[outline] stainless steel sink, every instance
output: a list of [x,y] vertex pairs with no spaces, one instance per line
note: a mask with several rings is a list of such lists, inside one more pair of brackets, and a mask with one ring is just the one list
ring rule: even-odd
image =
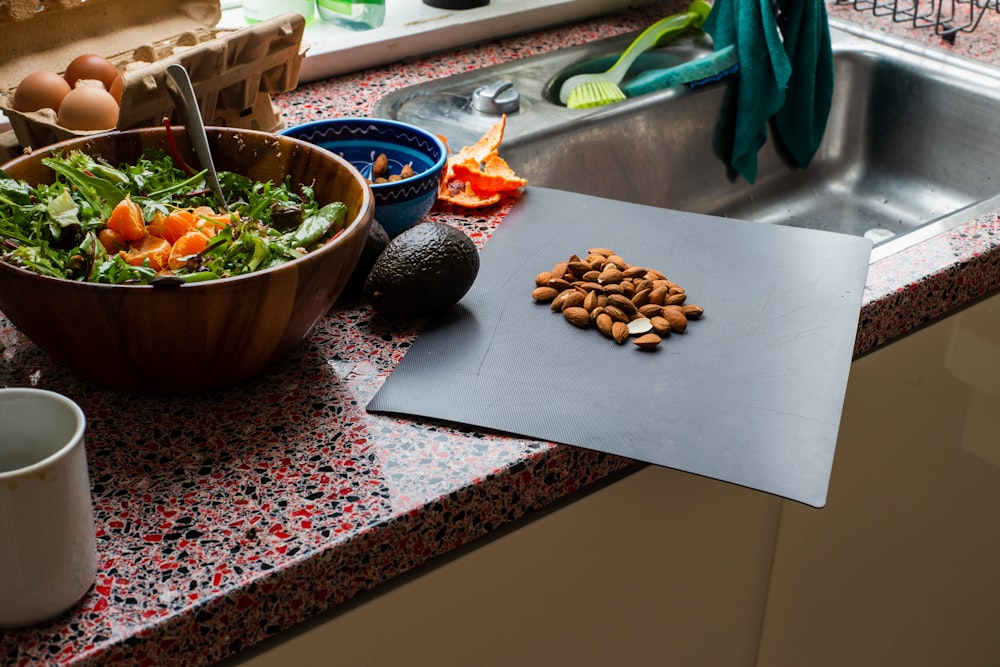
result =
[[[754,186],[735,176],[712,151],[712,137],[727,85],[725,80],[695,89],[681,87],[659,91],[603,107],[575,111],[558,104],[558,86],[571,72],[601,70],[635,35],[627,35],[514,61],[410,87],[391,93],[376,105],[376,115],[413,123],[447,136],[452,148],[472,143],[496,121],[498,116],[475,109],[472,103],[475,90],[508,80],[521,99],[519,111],[509,113],[501,155],[531,184],[686,211],[864,235],[876,242],[873,261],[1000,206],[1000,70],[831,18],[836,80],[833,105],[822,145],[808,169],[795,169],[770,141],[759,154],[759,175]],[[694,37],[649,54],[640,68],[687,60],[711,50],[705,39]]]

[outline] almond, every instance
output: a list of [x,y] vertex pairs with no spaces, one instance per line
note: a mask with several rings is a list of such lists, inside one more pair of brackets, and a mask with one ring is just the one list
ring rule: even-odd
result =
[[652,326],[652,331],[662,336],[664,336],[670,333],[671,328],[668,320],[661,316],[655,316],[650,318],[650,322]]
[[563,301],[562,306],[563,313],[564,311],[569,308],[583,307],[586,297],[584,293],[575,289],[567,290],[567,295]]
[[582,261],[579,260],[568,263],[567,268],[570,273],[572,273],[575,278],[580,279],[583,275],[591,270],[590,265]]
[[571,295],[571,290],[565,290],[558,293],[556,297],[551,301],[550,305],[550,309],[557,312],[562,310],[565,300]]
[[614,322],[608,313],[601,312],[597,317],[595,323],[597,329],[604,335],[610,338],[613,337],[612,331]]
[[635,305],[630,299],[623,295],[611,294],[608,297],[608,305],[609,307],[613,306],[623,312],[628,319],[632,319],[638,315],[638,311]]
[[646,269],[640,266],[634,265],[623,270],[623,275],[627,278],[633,279],[640,278],[644,277],[647,271]]
[[612,255],[617,254],[612,250],[604,248],[592,248],[587,251],[589,255],[601,255],[606,258]]
[[554,299],[559,293],[559,291],[551,287],[545,286],[539,286],[534,289],[531,296],[535,300],[539,302],[548,302]]
[[588,291],[583,302],[583,306],[589,313],[599,306],[599,300],[600,294],[595,291]]
[[552,278],[548,281],[547,285],[561,291],[565,290],[571,287],[571,283],[563,278]]
[[646,288],[637,291],[632,295],[631,300],[637,309],[649,303],[649,295],[652,289]]
[[662,311],[662,306],[656,304],[650,303],[643,306],[638,309],[640,315],[650,319],[656,316],[660,316]]
[[562,313],[565,319],[572,324],[580,328],[586,328],[589,324],[589,313],[581,307],[570,307],[563,309]]
[[666,276],[662,273],[654,269],[647,269],[646,277],[652,280],[666,280]]
[[605,306],[604,311],[606,313],[615,321],[628,324],[627,323],[631,318],[620,309],[610,303],[610,296],[609,298],[609,303]]
[[683,304],[686,299],[686,294],[682,292],[678,293],[673,293],[668,295],[665,300],[665,305],[679,305]]
[[661,341],[661,337],[654,333],[648,333],[637,338],[633,341],[636,346],[644,350],[656,348]]
[[647,289],[651,290],[653,288],[653,284],[650,280],[643,278],[633,279],[633,283],[635,286],[635,290],[637,293]]
[[612,325],[612,338],[616,343],[621,344],[625,342],[629,337],[628,328],[626,324],[622,322],[616,321]]
[[603,293],[605,291],[605,287],[600,284],[596,282],[590,281],[581,281],[573,284],[574,287],[581,289],[585,291],[595,291],[599,293]]
[[690,320],[699,319],[704,314],[704,310],[701,306],[694,304],[686,304],[682,306],[682,313]]
[[609,263],[601,272],[597,282],[604,285],[620,283],[622,279],[622,274],[620,270],[616,265]]
[[567,271],[568,262],[560,262],[554,266],[550,273],[552,279],[564,279]]
[[668,305],[663,307],[662,312],[662,316],[669,323],[671,330],[677,333],[684,333],[687,326],[687,319],[679,306]]
[[550,272],[546,271],[540,273],[536,276],[535,281],[536,286],[546,286],[551,278],[552,276]]
[[653,287],[650,292],[648,298],[648,303],[659,305],[661,306],[665,304],[665,300],[668,294],[668,289],[664,286],[660,286],[656,287]]
[[620,256],[614,253],[612,253],[606,257],[609,264],[615,264],[619,269],[623,271],[627,269],[630,265]]

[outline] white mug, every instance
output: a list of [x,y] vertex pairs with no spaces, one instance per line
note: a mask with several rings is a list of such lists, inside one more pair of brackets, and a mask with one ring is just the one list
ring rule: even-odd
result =
[[16,627],[34,624],[53,617],[76,605],[96,579],[96,533],[91,500],[91,490],[84,443],[85,415],[75,402],[55,392],[28,388],[0,388],[0,627]]

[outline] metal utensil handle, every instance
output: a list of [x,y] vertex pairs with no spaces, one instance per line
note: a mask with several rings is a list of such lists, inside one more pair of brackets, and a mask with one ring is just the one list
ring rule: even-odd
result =
[[207,178],[209,186],[223,211],[227,210],[225,199],[217,176],[202,117],[194,89],[187,71],[181,64],[172,64],[167,67],[167,73],[169,77],[166,81],[168,90],[174,99],[175,104],[182,112],[189,136],[201,165],[207,172]]

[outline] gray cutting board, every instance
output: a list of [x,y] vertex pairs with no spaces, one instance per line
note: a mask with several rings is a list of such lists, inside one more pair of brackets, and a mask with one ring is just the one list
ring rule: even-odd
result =
[[[368,406],[368,410],[434,418],[607,452],[752,488],[818,507],[825,504],[871,248],[869,240],[833,233],[698,215],[534,187],[526,191],[483,248],[481,269],[473,288],[447,316],[429,323]],[[687,290],[688,301],[705,307],[705,317],[689,324],[686,334],[673,334],[653,353],[614,344],[594,330],[579,330],[530,297],[536,274],[592,247],[612,248],[628,262],[658,269]]]

